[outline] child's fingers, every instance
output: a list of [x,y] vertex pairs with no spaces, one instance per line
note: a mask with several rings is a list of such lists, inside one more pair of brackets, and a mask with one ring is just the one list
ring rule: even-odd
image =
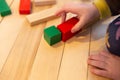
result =
[[100,51],[102,52],[98,53],[109,58],[112,57],[110,53],[105,51]]
[[57,10],[55,14],[57,16],[61,16],[61,15],[64,11],[62,8],[58,10]]
[[77,24],[72,28],[71,32],[74,33],[78,31],[84,26],[85,22],[86,21],[82,20],[82,17]]
[[89,65],[102,69],[106,69],[107,67],[106,68],[107,64],[106,63],[102,61],[100,61],[90,60],[89,58],[88,63]]
[[94,74],[101,76],[110,78],[111,77],[108,71],[99,69],[94,67],[90,68],[90,71]]
[[64,11],[62,14],[62,23],[66,21],[66,15],[67,15]]
[[99,54],[93,54],[95,55],[90,55],[89,58],[90,59],[98,61],[106,61],[107,57],[103,56]]
[[62,6],[61,8],[56,11],[55,15],[60,16],[62,15],[60,14],[71,12],[72,14],[72,9],[69,4],[68,6],[66,5]]

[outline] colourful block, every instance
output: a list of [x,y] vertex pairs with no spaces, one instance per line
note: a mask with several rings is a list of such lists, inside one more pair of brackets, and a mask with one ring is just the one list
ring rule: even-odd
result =
[[60,41],[61,41],[61,33],[55,26],[51,26],[45,29],[44,30],[44,38],[50,46],[51,45],[52,45]]
[[69,39],[77,33],[79,32],[79,31],[75,33],[72,33],[71,30],[78,21],[79,21],[78,18],[74,17],[70,19],[59,25],[56,27],[61,31],[62,35],[62,41],[64,41],[64,42]]
[[0,13],[2,17],[3,15],[3,17],[11,14],[11,11],[8,5],[5,0],[0,0]]
[[20,14],[30,14],[31,12],[31,0],[20,0],[19,11]]

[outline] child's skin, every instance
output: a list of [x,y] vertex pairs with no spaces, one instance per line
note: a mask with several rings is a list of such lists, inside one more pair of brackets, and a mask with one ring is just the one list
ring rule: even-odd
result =
[[[91,55],[90,55],[88,59],[88,63],[91,67],[92,65],[92,68],[90,68],[90,71],[95,74],[101,76],[109,78],[113,80],[120,80],[120,57],[110,54],[109,52],[102,51],[97,54]],[[61,9],[58,9],[60,10],[56,12],[56,15],[62,15],[63,20],[62,21],[64,22],[66,18],[66,14],[69,12],[77,15],[77,16],[80,21],[72,28],[71,32],[73,32],[73,33],[79,30],[85,26],[85,25],[90,23],[91,22],[95,19],[99,18],[100,15],[96,7],[91,3],[87,4],[89,3],[67,3],[69,4],[65,4]],[[119,22],[117,23],[116,24],[116,25],[120,24],[120,22]]]
[[60,9],[58,9],[60,10],[56,12],[56,15],[62,15],[62,22],[64,22],[66,18],[66,14],[69,12],[77,15],[77,16],[79,20],[79,22],[72,28],[71,32],[73,32],[73,33],[77,31],[78,31],[87,24],[98,18],[99,18],[99,14],[97,8],[92,4],[78,3],[77,2],[75,3],[71,2],[73,3],[69,3],[65,5]]
[[95,74],[101,76],[109,78],[113,80],[120,80],[120,57],[110,54],[109,52],[102,51],[98,53],[99,54],[90,55],[88,59],[88,64],[92,66],[92,68],[90,68],[90,71]]

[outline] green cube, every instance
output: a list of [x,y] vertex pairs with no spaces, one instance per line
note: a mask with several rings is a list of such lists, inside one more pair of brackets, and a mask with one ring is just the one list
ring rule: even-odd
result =
[[0,12],[1,16],[6,16],[11,14],[11,11],[8,5],[5,0],[0,0]]
[[51,26],[45,29],[44,30],[44,38],[50,46],[51,45],[52,45],[60,41],[61,41],[61,33],[55,26]]

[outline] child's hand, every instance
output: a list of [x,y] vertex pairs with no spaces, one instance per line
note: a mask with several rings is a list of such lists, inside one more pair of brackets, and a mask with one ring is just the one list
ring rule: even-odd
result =
[[72,28],[71,32],[73,32],[73,33],[80,30],[81,28],[93,21],[97,18],[99,18],[99,16],[100,16],[98,11],[96,7],[91,3],[87,4],[89,3],[67,3],[69,4],[65,4],[61,9],[56,12],[56,15],[61,15],[63,19],[62,22],[64,22],[66,18],[66,14],[70,12],[71,13],[76,14],[79,20],[79,22]]
[[91,55],[88,60],[88,64],[92,66],[92,68],[90,68],[90,71],[95,74],[105,77],[109,78],[113,80],[120,80],[120,57],[113,55],[107,52],[100,52],[99,54]]

